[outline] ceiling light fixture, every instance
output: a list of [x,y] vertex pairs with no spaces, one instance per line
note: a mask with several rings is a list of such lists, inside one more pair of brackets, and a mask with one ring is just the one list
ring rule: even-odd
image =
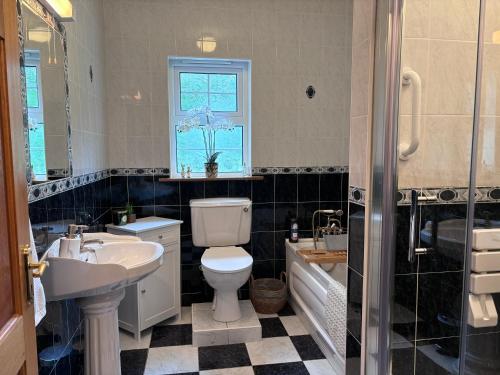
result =
[[60,21],[73,21],[73,8],[72,4],[70,0],[39,0],[56,18]]

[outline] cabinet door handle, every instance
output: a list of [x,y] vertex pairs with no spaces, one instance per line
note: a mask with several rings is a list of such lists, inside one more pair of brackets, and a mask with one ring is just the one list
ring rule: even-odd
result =
[[143,288],[141,291],[142,294],[145,294],[146,292],[145,288],[144,290]]
[[163,239],[163,235],[159,235],[158,237],[159,239]]

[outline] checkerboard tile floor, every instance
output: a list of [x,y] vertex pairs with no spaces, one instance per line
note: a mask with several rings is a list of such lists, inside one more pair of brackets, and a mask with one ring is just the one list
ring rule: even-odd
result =
[[176,321],[165,321],[144,332],[140,341],[135,340],[132,336],[124,332],[120,333],[122,375],[164,375],[168,374],[227,375],[332,375],[333,369],[291,308],[287,306],[278,314],[264,315],[258,314],[262,327],[262,341],[228,345],[201,347],[192,347],[191,318],[191,311],[189,307],[183,307],[181,318]]

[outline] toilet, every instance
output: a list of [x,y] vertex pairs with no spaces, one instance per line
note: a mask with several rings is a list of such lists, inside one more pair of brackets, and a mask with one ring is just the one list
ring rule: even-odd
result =
[[252,270],[253,258],[241,247],[235,246],[248,243],[250,239],[251,222],[252,218],[251,201],[246,198],[210,198],[208,199],[194,199],[190,201],[191,215],[192,236],[194,245],[200,247],[207,247],[201,258],[201,267],[206,281],[214,290],[214,299],[212,307],[214,320],[221,322],[229,322],[241,319],[241,313],[237,293],[238,289],[249,279]]

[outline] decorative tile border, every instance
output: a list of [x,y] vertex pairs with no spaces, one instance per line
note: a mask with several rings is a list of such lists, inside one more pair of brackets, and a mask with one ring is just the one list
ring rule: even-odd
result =
[[323,174],[344,173],[348,173],[349,169],[348,166],[319,166],[317,167],[256,167],[252,168],[252,174],[266,175],[279,174]]
[[109,177],[109,169],[74,177],[69,177],[57,180],[29,186],[28,189],[28,202],[30,203],[38,201],[63,192],[82,186],[104,179]]
[[[424,188],[420,190],[420,196],[428,198],[426,200],[419,201],[419,205],[452,204],[465,204],[468,200],[468,188],[460,187],[446,187],[442,188]],[[491,203],[500,202],[500,187],[477,187],[475,194],[475,203]],[[349,189],[349,201],[355,203],[363,205],[365,204],[365,189],[360,187],[350,186]],[[411,205],[411,193],[412,189],[402,189],[397,192],[397,205],[402,206]]]
[[171,174],[169,168],[113,168],[108,170],[111,176],[123,176],[148,175],[150,176],[159,175],[168,177]]
[[364,188],[349,186],[349,202],[354,203],[365,206],[365,200],[366,192]]

